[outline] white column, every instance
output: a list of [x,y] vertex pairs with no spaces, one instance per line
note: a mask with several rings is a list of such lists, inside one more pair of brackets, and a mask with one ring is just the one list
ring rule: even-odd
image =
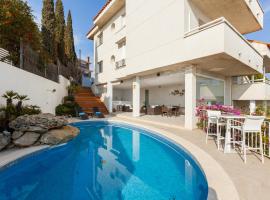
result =
[[256,110],[256,101],[254,100],[250,100],[250,107],[249,105],[250,110],[250,114],[254,113]]
[[226,77],[225,80],[225,86],[224,91],[225,89],[224,93],[225,97],[224,95],[224,104],[230,106],[232,105],[232,77]]
[[192,129],[196,128],[196,115],[195,117],[196,107],[196,67],[192,66],[187,68],[186,67],[185,76],[185,128],[190,129]]
[[140,115],[140,78],[138,77],[137,76],[133,82],[133,117],[139,117]]
[[112,113],[113,111],[113,86],[111,82],[108,82],[107,85],[107,91],[108,105],[108,109],[109,113]]

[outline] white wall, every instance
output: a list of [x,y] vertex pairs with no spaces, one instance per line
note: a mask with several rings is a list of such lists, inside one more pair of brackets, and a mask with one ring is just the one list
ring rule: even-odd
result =
[[[170,94],[173,90],[178,90],[182,91],[185,87],[182,85],[168,85],[170,86],[154,87],[146,88],[142,88],[140,94],[140,102],[141,106],[143,106],[145,101],[145,90],[149,90],[149,104],[152,105],[179,105],[184,107],[185,103],[185,99],[184,96],[174,96]],[[132,88],[128,89],[114,89],[113,92],[114,97],[113,100],[116,101],[128,101],[132,102]]]
[[270,85],[265,83],[256,83],[252,84],[233,84],[232,87],[232,99],[235,100],[270,100]]
[[[12,90],[22,95],[27,95],[31,99],[24,104],[35,105],[39,106],[44,113],[55,113],[55,107],[62,102],[63,97],[67,95],[67,89],[66,89],[69,84],[68,80],[62,76],[59,76],[59,83],[54,82],[39,76],[20,69],[2,62],[0,62],[0,95],[4,94],[7,90]],[[5,99],[0,96],[0,105],[5,105]],[[53,92],[54,88],[57,91]]]

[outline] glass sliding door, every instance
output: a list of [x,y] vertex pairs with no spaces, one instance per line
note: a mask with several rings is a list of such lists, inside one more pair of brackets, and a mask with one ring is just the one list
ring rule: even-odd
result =
[[208,105],[221,104],[223,105],[224,103],[224,91],[225,91],[224,87],[224,82],[225,81],[212,78],[200,76],[197,76],[196,87],[196,96],[197,100],[201,100],[204,99],[204,100]]

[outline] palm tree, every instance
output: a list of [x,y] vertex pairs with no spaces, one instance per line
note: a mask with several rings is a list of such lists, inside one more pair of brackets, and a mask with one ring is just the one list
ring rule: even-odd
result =
[[18,102],[16,106],[16,108],[19,115],[22,109],[23,100],[24,101],[30,100],[29,99],[27,95],[21,95],[17,94],[15,98],[16,100],[17,98]]
[[18,94],[15,92],[11,90],[10,91],[6,91],[6,93],[1,96],[6,99],[6,103],[7,107],[12,105],[13,100],[15,99]]

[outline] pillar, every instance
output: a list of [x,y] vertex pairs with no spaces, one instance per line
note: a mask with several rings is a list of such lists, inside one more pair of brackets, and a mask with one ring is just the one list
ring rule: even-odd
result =
[[225,78],[224,95],[225,95],[224,98],[224,105],[232,106],[232,77],[227,77]]
[[191,66],[187,68],[186,67],[185,74],[185,128],[190,129],[192,129],[191,130],[196,128],[196,68],[195,66]]
[[109,113],[112,113],[113,111],[113,86],[111,82],[108,82],[107,85],[107,91],[108,105],[108,109]]
[[140,78],[138,77],[137,76],[133,82],[133,117],[139,117],[140,115]]
[[249,105],[250,110],[250,114],[254,113],[256,110],[256,101],[254,100],[250,100],[250,107]]

